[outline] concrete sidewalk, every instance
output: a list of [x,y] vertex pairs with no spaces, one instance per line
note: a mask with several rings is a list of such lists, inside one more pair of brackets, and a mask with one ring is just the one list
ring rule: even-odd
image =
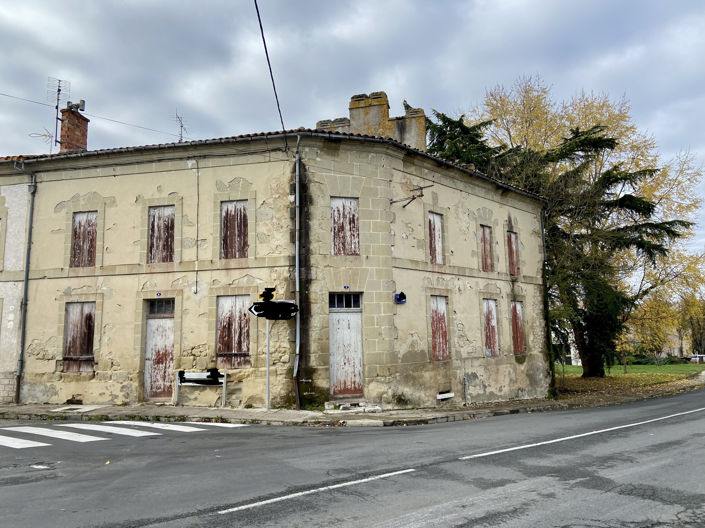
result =
[[[466,408],[437,408],[390,410],[380,410],[375,407],[364,408],[356,407],[346,410],[310,411],[298,411],[286,409],[262,409],[186,407],[167,404],[108,405],[12,404],[0,405],[0,420],[61,420],[84,421],[133,420],[148,421],[201,421],[277,425],[322,426],[401,426],[431,424],[476,419],[501,415],[562,410],[585,406],[585,404],[567,397],[561,400],[538,399],[534,400],[518,400],[492,403],[472,404]],[[617,401],[603,402],[600,405],[624,403],[645,398],[666,396],[686,390],[698,389],[705,386],[705,370],[698,375],[689,378],[684,386],[672,387],[657,390],[647,395],[626,396]]]
[[277,425],[334,426],[381,426],[429,424],[474,419],[497,415],[567,409],[570,405],[552,400],[525,400],[472,406],[464,409],[415,409],[366,412],[362,409],[321,411],[298,411],[286,409],[241,409],[192,407],[146,404],[122,406],[36,404],[0,405],[0,420],[60,420],[83,421],[131,420],[148,421],[211,421],[237,423]]

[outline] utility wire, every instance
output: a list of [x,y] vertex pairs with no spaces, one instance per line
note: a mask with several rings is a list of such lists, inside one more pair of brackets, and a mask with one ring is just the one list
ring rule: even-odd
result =
[[[172,133],[125,122],[106,117],[84,112],[84,115],[112,122],[123,125],[141,129],[158,133],[165,134],[176,137],[180,135]],[[0,96],[6,97],[31,103],[54,108],[55,105],[32,100],[23,98],[0,92]]]
[[284,131],[285,148],[288,152],[288,144],[286,134],[286,130],[284,124],[281,110],[275,83],[271,64],[268,52],[263,28],[262,24],[259,10],[257,0],[254,0],[254,4],[256,9],[258,20],[262,38],[265,54],[269,69],[270,76],[272,84],[278,111],[283,133]]
[[141,129],[154,132],[165,134],[176,137],[179,137],[179,134],[176,134],[151,128],[129,123],[89,113],[84,112],[85,115],[96,118],[101,119],[119,124]]
[[0,93],[0,96],[4,96],[10,98],[23,101],[41,105],[50,107],[54,107],[55,105],[50,104],[36,101],[19,97],[11,95],[4,93]]

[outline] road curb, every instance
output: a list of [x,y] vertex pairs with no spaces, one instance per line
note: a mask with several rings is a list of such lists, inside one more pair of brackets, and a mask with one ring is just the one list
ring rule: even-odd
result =
[[49,411],[42,405],[13,408],[0,409],[0,420],[80,421],[85,422],[128,420],[151,422],[225,422],[239,424],[277,425],[319,427],[384,427],[428,425],[478,419],[516,414],[557,411],[582,408],[614,405],[671,395],[704,388],[705,375],[695,376],[698,381],[687,387],[669,388],[651,394],[598,405],[551,400],[530,402],[524,405],[517,401],[472,409],[440,411],[433,409],[401,410],[375,413],[374,418],[368,413],[328,415],[322,413],[291,411],[276,409],[271,411],[257,410],[245,413],[241,410],[212,408],[192,408],[165,406],[141,407],[106,406],[95,410],[63,412]]

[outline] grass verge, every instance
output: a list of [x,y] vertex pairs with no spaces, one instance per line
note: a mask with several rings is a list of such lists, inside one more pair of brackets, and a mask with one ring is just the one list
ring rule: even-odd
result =
[[556,367],[556,384],[560,400],[580,405],[602,405],[621,402],[639,398],[661,395],[690,389],[694,384],[693,377],[705,370],[705,364],[677,364],[673,365],[636,365],[628,366],[627,373],[623,373],[622,366],[616,366],[603,378],[582,378],[582,366],[566,366],[564,371],[562,366]]

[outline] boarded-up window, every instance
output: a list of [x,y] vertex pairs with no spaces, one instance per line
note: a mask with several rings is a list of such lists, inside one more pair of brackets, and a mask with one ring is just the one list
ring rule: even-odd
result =
[[73,267],[90,267],[95,266],[96,254],[97,226],[98,211],[89,211],[87,212],[78,212],[73,214],[72,236],[70,266]]
[[443,264],[442,220],[442,215],[436,213],[430,212],[428,220],[429,234],[429,240],[430,262],[433,264]]
[[509,271],[510,275],[515,276],[519,275],[518,244],[517,233],[509,231],[507,233],[507,241],[508,261]]
[[158,206],[149,208],[148,258],[146,262],[151,263],[174,262],[174,240],[175,208],[172,204],[167,206]]
[[222,259],[248,258],[248,219],[247,200],[233,201],[221,202],[221,250],[220,255]]
[[483,299],[483,327],[484,337],[485,355],[489,357],[498,355],[497,313],[496,304],[496,299]]
[[217,298],[217,343],[216,347],[217,359],[217,367],[222,368],[243,368],[251,366],[250,353],[250,317],[247,309],[251,298],[247,295],[238,295],[236,296],[221,296]]
[[359,255],[359,230],[358,207],[358,200],[353,198],[331,198],[331,232],[332,230],[331,251],[331,255]]
[[515,355],[523,355],[525,352],[525,343],[523,321],[523,310],[522,303],[517,301],[512,301],[511,304],[512,331],[513,343],[513,351]]
[[483,225],[481,227],[481,270],[488,272],[494,271],[492,249],[492,227]]
[[448,336],[447,313],[447,298],[443,296],[431,296],[431,326],[432,348],[432,354],[433,360],[445,360],[449,358]]
[[95,302],[74,302],[65,304],[64,345],[64,354],[63,358],[64,372],[92,372],[94,357],[93,352],[95,309]]

